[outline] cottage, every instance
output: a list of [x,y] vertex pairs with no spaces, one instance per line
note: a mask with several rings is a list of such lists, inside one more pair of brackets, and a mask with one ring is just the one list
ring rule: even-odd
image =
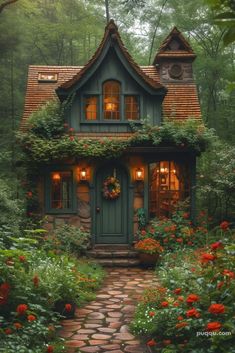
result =
[[[162,44],[151,66],[139,66],[125,48],[115,23],[111,20],[106,27],[103,39],[94,55],[85,66],[30,66],[29,71],[24,113],[21,125],[22,132],[26,130],[29,116],[43,104],[51,99],[58,99],[62,102],[71,96],[72,99],[65,115],[65,121],[70,132],[70,140],[89,141],[84,144],[84,149],[89,148],[89,143],[96,141],[101,145],[110,140],[124,145],[137,133],[132,129],[141,126],[141,118],[147,118],[150,125],[157,128],[166,119],[173,122],[178,121],[182,122],[192,118],[200,122],[201,116],[197,92],[193,77],[192,65],[195,55],[189,44],[177,28],[174,28]],[[190,197],[191,211],[194,207],[194,194],[196,159],[196,151],[182,144],[178,145],[167,144],[153,145],[141,140],[127,145],[124,151],[116,156],[95,158],[76,155],[71,158],[64,158],[53,160],[41,166],[38,185],[40,212],[48,218],[47,228],[51,229],[65,223],[84,227],[90,230],[93,244],[131,244],[137,227],[136,211],[143,208],[148,219],[170,215],[178,201]]]

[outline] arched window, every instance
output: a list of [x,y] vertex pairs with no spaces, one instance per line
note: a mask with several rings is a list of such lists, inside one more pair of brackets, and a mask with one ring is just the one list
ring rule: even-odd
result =
[[119,82],[112,80],[109,81],[106,81],[103,85],[103,103],[104,119],[113,120],[119,120],[120,118],[120,100],[121,86]]

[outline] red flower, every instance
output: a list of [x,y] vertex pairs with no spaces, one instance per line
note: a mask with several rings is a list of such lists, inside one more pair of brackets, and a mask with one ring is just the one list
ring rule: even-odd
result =
[[39,279],[37,275],[36,274],[33,278],[33,282],[35,287],[38,287],[39,283]]
[[144,230],[142,230],[141,233],[142,236],[144,236],[148,233]]
[[150,311],[149,314],[150,318],[151,317],[155,316],[155,312],[154,311]]
[[4,331],[6,335],[12,334],[12,330],[10,328],[6,328]]
[[182,321],[183,320],[183,316],[178,316],[177,319],[178,321]]
[[209,253],[205,253],[201,255],[201,262],[203,263],[207,263],[211,261],[214,261],[216,258],[216,256],[212,254]]
[[68,303],[69,304],[65,304],[65,310],[66,312],[70,312],[72,309],[72,305]]
[[69,136],[70,141],[74,141],[74,136]]
[[186,316],[189,317],[194,317],[199,318],[200,317],[200,313],[196,310],[198,309],[193,308],[191,309],[186,312]]
[[211,322],[206,325],[206,330],[209,331],[220,331],[220,329],[222,326],[223,325],[219,322]]
[[224,281],[219,282],[217,285],[218,290],[219,289],[224,285]]
[[27,319],[29,322],[34,321],[36,320],[36,316],[32,315],[28,315],[27,318]]
[[179,302],[174,302],[173,306],[178,307],[180,305]]
[[75,129],[71,127],[70,129],[69,127],[69,132],[73,132],[74,130]]
[[223,275],[227,276],[234,279],[235,277],[235,273],[229,270],[225,269],[223,272]]
[[222,221],[224,222],[221,222],[220,226],[221,230],[226,231],[230,228],[229,227],[230,223],[226,221]]
[[166,346],[171,344],[171,340],[163,340],[163,344]]
[[147,342],[147,345],[151,347],[151,346],[155,346],[157,344],[155,340],[153,339],[151,339],[151,340]]
[[166,301],[163,301],[161,304],[162,307],[168,307],[169,305],[170,304]]
[[188,323],[186,322],[182,322],[175,325],[177,326],[175,326],[177,329],[182,328],[188,325]]
[[190,215],[189,213],[185,213],[181,216],[185,219],[188,219]]
[[15,324],[14,322],[14,326],[17,330],[18,329],[22,328],[22,324],[18,322],[16,322]]
[[214,251],[218,249],[219,248],[223,248],[223,246],[221,242],[219,241],[217,242],[216,242],[210,245],[211,249]]
[[208,309],[209,312],[213,314],[220,314],[224,313],[225,309],[225,306],[222,304],[211,304],[209,308]]
[[190,246],[194,244],[190,241],[186,243]]
[[5,305],[7,302],[8,297],[10,289],[10,285],[6,282],[5,282],[0,285],[0,305]]
[[183,242],[183,238],[178,238],[177,237],[176,242],[181,243]]
[[47,353],[53,353],[54,351],[54,347],[51,345],[50,344],[47,348]]
[[174,291],[174,293],[178,295],[179,294],[181,293],[182,289],[183,288],[176,288]]
[[195,294],[191,294],[187,297],[186,302],[190,304],[199,300],[199,296]]
[[25,304],[19,304],[16,309],[16,312],[20,315],[24,315],[26,311],[27,309],[28,311],[28,306]]
[[177,299],[177,300],[182,301],[184,301],[184,297],[183,296],[179,296]]
[[27,194],[27,195],[30,199],[33,195],[32,191],[28,191]]
[[64,123],[64,127],[65,129],[68,128],[69,125],[66,123]]
[[21,262],[25,262],[26,261],[26,257],[22,255],[19,256],[19,261]]

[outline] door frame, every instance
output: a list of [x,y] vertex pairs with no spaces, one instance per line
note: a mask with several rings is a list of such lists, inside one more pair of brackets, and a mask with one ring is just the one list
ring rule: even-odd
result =
[[[111,160],[103,163],[99,163],[94,167],[94,171],[92,179],[92,183],[90,186],[91,213],[92,218],[91,231],[91,239],[92,245],[96,244],[96,215],[96,185],[97,175],[100,169],[114,163],[118,167],[122,168],[125,172],[127,179],[127,198],[128,202],[127,207],[127,240],[126,244],[132,244],[134,238],[133,231],[134,214],[133,201],[134,187],[131,181],[130,171],[128,165],[122,162],[115,160]],[[111,242],[109,246],[112,246]]]

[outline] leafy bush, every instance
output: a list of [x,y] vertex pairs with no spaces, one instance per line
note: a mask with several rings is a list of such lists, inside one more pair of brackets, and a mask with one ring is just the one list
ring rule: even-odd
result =
[[43,238],[43,242],[42,246],[48,250],[52,250],[57,253],[62,251],[63,252],[73,253],[77,255],[84,254],[85,250],[88,248],[90,239],[90,234],[82,228],[77,227],[66,224],[61,227],[55,230],[54,233],[48,235]]
[[79,306],[83,302],[94,298],[94,291],[99,285],[103,277],[103,273],[101,269],[94,264],[89,264],[84,261],[79,261],[69,256],[61,254],[60,256],[33,249],[29,252],[21,249],[0,250],[0,332],[1,348],[4,353],[8,352],[31,353],[47,352],[48,343],[55,347],[53,352],[62,353],[64,350],[63,345],[56,337],[55,333],[60,316],[55,311],[55,305],[57,301],[62,300],[69,303],[74,302]]
[[212,353],[232,352],[233,342],[233,336],[235,332],[235,327],[233,319],[234,311],[234,302],[233,298],[235,287],[235,274],[232,270],[233,268],[234,246],[224,244],[220,242],[214,242],[207,248],[194,251],[185,250],[175,253],[174,259],[171,254],[166,257],[161,268],[156,270],[161,286],[152,288],[146,291],[141,302],[138,307],[132,326],[132,331],[146,340],[148,346],[150,346],[153,352],[176,353],[182,351],[186,353],[194,352],[199,353],[207,352]]
[[57,101],[49,101],[38,110],[31,115],[28,122],[31,128],[31,132],[39,137],[44,138],[51,138],[60,136],[64,131],[64,127],[63,106]]

